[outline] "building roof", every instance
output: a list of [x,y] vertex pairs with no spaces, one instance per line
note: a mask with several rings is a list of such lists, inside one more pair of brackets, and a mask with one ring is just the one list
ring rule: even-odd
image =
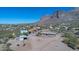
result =
[[79,32],[74,33],[77,35],[79,35]]
[[40,32],[43,34],[55,35],[57,33],[55,32]]
[[18,37],[28,37],[25,35],[21,35]]
[[27,33],[29,31],[25,30],[20,30],[21,33]]

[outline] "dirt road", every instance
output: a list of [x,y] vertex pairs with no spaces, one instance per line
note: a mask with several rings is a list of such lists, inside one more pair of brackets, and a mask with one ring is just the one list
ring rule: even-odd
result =
[[[72,49],[65,44],[61,42],[63,39],[61,36],[61,34],[54,35],[50,36],[36,36],[35,33],[31,34],[29,35],[27,40],[25,42],[24,40],[25,46],[23,46],[23,42],[19,41],[15,40],[17,39],[11,40],[10,39],[9,43],[12,43],[11,48],[12,49],[16,51],[70,51],[74,50]],[[17,46],[17,44],[20,44],[20,46]]]
[[48,37],[48,36],[43,37],[45,36],[38,37],[32,34],[28,36],[30,37],[29,38],[31,42],[32,46],[32,50],[37,51],[70,51],[74,50],[70,48],[65,44],[61,42],[63,39],[61,36],[61,34],[58,34],[55,36]]

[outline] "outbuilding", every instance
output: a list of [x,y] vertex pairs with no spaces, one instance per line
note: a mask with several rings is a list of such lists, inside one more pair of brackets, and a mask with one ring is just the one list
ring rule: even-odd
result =
[[23,41],[23,40],[27,40],[28,37],[25,35],[20,35],[20,36],[16,38],[16,40]]

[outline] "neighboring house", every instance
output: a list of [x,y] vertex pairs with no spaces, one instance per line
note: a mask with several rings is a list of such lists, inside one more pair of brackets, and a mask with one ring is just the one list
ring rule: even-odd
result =
[[78,37],[79,39],[79,32],[77,32],[75,33],[76,37]]
[[38,27],[36,27],[36,30],[40,30],[41,29],[38,25]]
[[25,35],[20,35],[19,38],[16,39],[22,41],[24,40],[27,40],[27,36]]
[[16,36],[16,40],[18,40],[22,41],[27,39],[27,35],[25,35],[29,33],[28,32],[26,29],[22,29],[21,31],[20,29],[20,34],[17,38]]
[[56,35],[56,33],[54,32],[41,32],[41,34],[46,35]]
[[45,35],[50,35],[48,36],[52,35],[50,36],[55,35],[58,33],[47,30],[44,30],[40,32],[42,33],[40,34]]
[[21,30],[20,31],[21,34],[26,33],[28,33],[28,30],[23,29]]
[[32,33],[37,31],[40,30],[40,27],[35,27],[31,29],[29,29],[29,32],[33,32]]
[[72,28],[72,30],[77,31],[79,31],[79,28]]
[[74,32],[75,33],[79,32],[79,28],[72,28],[72,29]]

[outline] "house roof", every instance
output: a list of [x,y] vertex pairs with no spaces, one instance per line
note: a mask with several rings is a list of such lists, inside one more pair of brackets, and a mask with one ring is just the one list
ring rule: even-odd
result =
[[57,33],[55,32],[40,32],[43,34],[48,34],[53,35]]
[[20,35],[20,37],[28,37],[25,35]]
[[28,32],[27,30],[20,30],[21,33]]

